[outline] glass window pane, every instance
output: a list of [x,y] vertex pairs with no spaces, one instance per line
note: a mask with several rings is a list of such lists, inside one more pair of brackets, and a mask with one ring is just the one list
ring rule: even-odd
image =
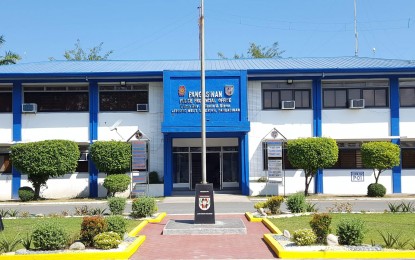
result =
[[365,100],[365,106],[370,107],[371,107],[375,106],[375,102],[374,91],[373,89],[364,89],[363,92],[363,97]]
[[401,88],[400,91],[400,100],[401,106],[405,107],[406,106],[415,106],[415,88]]
[[137,104],[148,104],[148,91],[128,91],[126,92],[100,92],[100,111],[137,111]]
[[387,105],[387,99],[386,90],[384,89],[378,89],[376,90],[375,91],[375,106],[378,107],[386,107]]
[[335,91],[333,90],[324,90],[323,100],[325,109],[326,108],[335,107]]
[[63,112],[67,111],[71,112],[84,111],[89,111],[89,100],[87,92],[24,92],[24,103],[36,103],[37,105],[38,112]]
[[238,175],[239,170],[238,165],[239,167],[239,157],[238,153],[224,153],[223,156],[223,182],[238,182],[238,178],[239,174]]
[[0,112],[12,112],[12,93],[2,92],[0,94]]
[[348,94],[349,96],[348,95],[349,100],[352,99],[361,99],[361,89],[350,89],[348,90]]
[[295,91],[295,99],[296,107],[303,108],[310,108],[309,93],[311,92],[307,91]]
[[272,98],[272,92],[270,91],[263,91],[263,108],[265,109],[272,108],[272,101],[271,96]]
[[174,154],[173,155],[173,173],[174,183],[189,183],[189,154],[187,153],[176,153]]
[[272,108],[279,108],[280,100],[279,96],[279,92],[277,91],[273,91],[272,94]]
[[281,101],[288,101],[293,100],[293,91],[291,90],[282,90],[281,93]]
[[338,107],[347,107],[347,99],[346,90],[336,90],[335,93],[335,106]]

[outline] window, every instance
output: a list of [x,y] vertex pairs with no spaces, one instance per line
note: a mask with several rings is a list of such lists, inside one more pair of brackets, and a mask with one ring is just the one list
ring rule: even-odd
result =
[[268,82],[262,83],[262,102],[264,110],[271,109],[281,109],[281,101],[288,101],[295,100],[295,108],[305,108],[303,109],[311,108],[311,82],[299,82],[289,84],[285,82]]
[[331,169],[359,169],[363,168],[363,163],[362,163],[360,147],[360,143],[338,143],[339,150],[338,159],[338,160],[335,165],[332,166]]
[[89,166],[88,161],[89,159],[88,146],[79,146],[80,153],[80,157],[78,160],[77,168],[76,168],[75,172],[89,172]]
[[0,112],[12,112],[12,87],[6,86],[0,86]]
[[11,173],[12,171],[12,165],[10,161],[9,155],[8,153],[6,154],[2,153],[4,154],[0,154],[0,174],[5,173]]
[[323,108],[347,108],[351,99],[365,99],[365,107],[388,107],[388,81],[369,81],[367,82],[327,82],[323,83]]
[[[264,171],[268,170],[268,153],[267,144],[266,142],[262,142],[263,154],[263,169]],[[284,145],[283,150],[283,169],[295,169],[288,160],[287,151],[286,147]]]
[[402,168],[403,169],[414,169],[415,167],[415,142],[402,142],[401,145],[401,154],[402,162],[401,160]]
[[100,111],[137,111],[137,104],[148,105],[149,101],[149,95],[148,84],[127,84],[125,85],[100,85],[99,100],[100,98]]
[[61,85],[48,85],[44,86],[34,85],[24,86],[24,103],[37,103],[37,112],[74,112],[89,111],[89,101],[88,86],[86,85],[69,86]]
[[415,87],[413,88],[400,88],[400,106],[403,107],[415,107]]

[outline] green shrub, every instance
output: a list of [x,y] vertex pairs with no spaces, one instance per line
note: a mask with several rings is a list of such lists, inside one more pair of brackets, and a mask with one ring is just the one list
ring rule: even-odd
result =
[[122,215],[122,214],[124,211],[126,204],[126,199],[124,198],[116,197],[112,197],[108,199],[108,205],[111,212],[111,214],[116,215]]
[[111,232],[106,232],[98,234],[94,237],[94,246],[99,249],[106,249],[117,248],[118,246],[122,241],[120,237],[117,233],[110,231]]
[[153,171],[149,173],[149,183],[151,184],[155,184],[160,183],[159,177],[157,172],[155,171]]
[[305,196],[303,193],[299,192],[288,196],[288,197],[286,201],[287,208],[293,213],[298,213],[305,212],[307,206],[306,203]]
[[33,244],[37,249],[44,250],[55,250],[59,249],[64,248],[66,244],[68,239],[68,235],[63,228],[56,223],[51,221],[47,221],[45,222],[41,222],[36,225],[32,234],[32,238]]
[[263,208],[267,208],[267,203],[265,202],[258,202],[254,204],[254,208],[258,210],[258,209]]
[[120,237],[123,237],[127,229],[127,222],[123,216],[118,215],[114,215],[106,218],[107,226],[107,231],[111,231],[116,233],[120,235]]
[[20,199],[20,200],[24,202],[33,200],[35,196],[35,192],[34,191],[31,187],[25,186],[24,187],[20,187],[18,191],[18,195]]
[[91,158],[95,165],[99,171],[107,173],[108,175],[119,174],[124,174],[130,170],[131,156],[131,144],[126,142],[118,141],[95,141],[91,146],[90,152]]
[[323,214],[314,214],[312,220],[310,221],[310,225],[317,238],[317,243],[325,244],[326,242],[327,235],[331,232],[330,227],[332,219],[330,215],[326,213],[321,213]]
[[316,236],[311,229],[302,229],[294,231],[293,236],[293,240],[295,244],[301,246],[305,246],[309,245],[314,244],[316,240]]
[[152,214],[156,213],[158,209],[156,203],[155,199],[151,197],[139,197],[141,198],[134,199],[132,205],[132,211],[131,215],[136,218],[143,217],[151,216]]
[[344,245],[361,245],[364,237],[364,223],[362,220],[358,219],[344,219],[342,220],[341,220],[337,227],[337,229],[336,233],[338,237],[339,244]]
[[97,234],[105,232],[107,229],[107,223],[103,217],[99,216],[90,216],[92,217],[86,216],[88,217],[84,217],[81,226],[80,237],[81,241],[86,245],[84,246],[89,246],[93,245],[93,239]]
[[372,183],[368,186],[367,191],[367,195],[370,197],[384,197],[386,193],[386,189],[382,184],[376,183]]
[[104,181],[103,185],[112,196],[115,196],[116,191],[117,192],[123,192],[127,190],[131,182],[130,176],[129,176],[125,174],[115,174],[111,175],[108,175],[104,180]]
[[284,201],[284,197],[282,196],[271,196],[266,202],[266,207],[270,210],[272,214],[276,214],[280,212],[280,207],[283,201]]

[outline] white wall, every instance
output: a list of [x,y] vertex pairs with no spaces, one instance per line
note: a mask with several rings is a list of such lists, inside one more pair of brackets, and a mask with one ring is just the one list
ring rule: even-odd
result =
[[88,142],[89,138],[89,112],[75,113],[54,113],[44,112],[44,113],[22,114],[22,142],[29,142],[54,139],[61,139],[70,140],[78,142]]
[[347,139],[384,138],[390,135],[390,113],[389,109],[332,109],[330,110],[326,109],[322,111],[322,136],[329,137],[336,139]]
[[413,108],[401,108],[399,114],[400,112],[400,136],[406,136],[409,138],[415,138],[415,109]]
[[[373,170],[369,169],[349,170],[339,170],[325,169],[323,175],[323,194],[349,195],[367,195],[367,188],[370,184],[376,182],[373,174]],[[392,173],[390,169],[386,171],[381,173],[379,179],[379,183],[385,186],[387,194],[392,194]],[[364,182],[351,182],[351,171],[355,171],[364,172]]]
[[10,143],[12,142],[12,138],[13,120],[13,115],[10,113],[0,113],[0,143]]
[[10,200],[12,191],[11,189],[12,187],[12,174],[6,174],[2,173],[4,174],[0,174],[0,200]]
[[415,169],[408,170],[410,169],[406,169],[401,171],[401,192],[403,193],[407,193],[414,194],[415,192]]

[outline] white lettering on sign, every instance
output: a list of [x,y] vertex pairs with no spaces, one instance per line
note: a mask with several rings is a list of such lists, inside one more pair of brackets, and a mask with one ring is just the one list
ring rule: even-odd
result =
[[364,182],[364,172],[362,171],[358,171],[360,172],[354,171],[356,172],[351,172],[351,181],[354,182]]
[[[205,97],[208,98],[222,98],[223,96],[223,92],[221,91],[206,91],[205,93]],[[190,98],[201,98],[201,91],[189,91],[188,96]]]

